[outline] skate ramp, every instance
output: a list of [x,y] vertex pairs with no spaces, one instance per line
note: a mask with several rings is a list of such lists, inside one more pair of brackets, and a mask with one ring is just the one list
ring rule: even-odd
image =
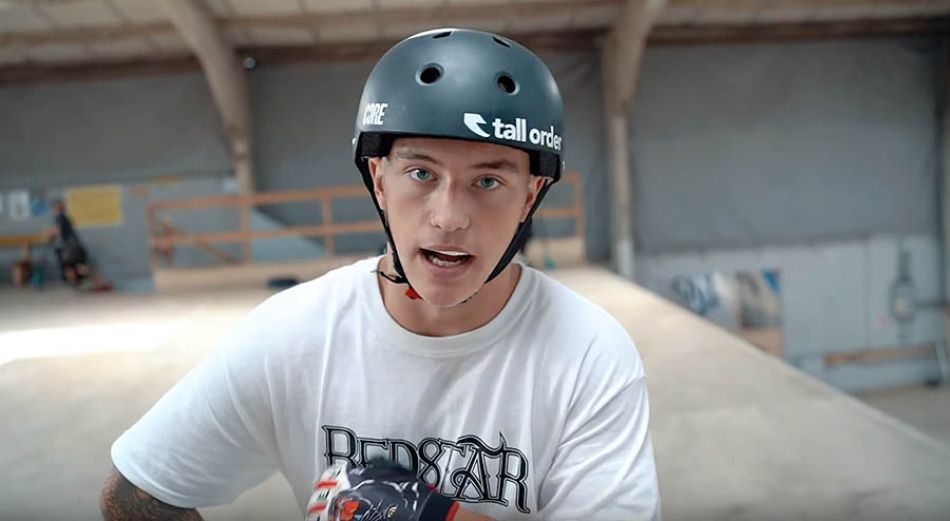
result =
[[[553,276],[604,307],[627,327],[645,361],[652,408],[652,428],[666,520],[834,520],[950,520],[950,448],[763,353],[732,334],[600,268],[584,267],[552,271]],[[108,450],[112,441],[207,353],[232,324],[270,293],[260,289],[148,295],[83,295],[67,292],[0,294],[0,348],[6,357],[0,364],[0,479],[0,519],[99,519],[97,496],[110,465]],[[301,518],[284,479],[277,475],[228,506],[201,511],[210,520],[256,519],[289,520]],[[40,345],[45,338],[70,337],[77,347],[71,353],[55,343]],[[118,322],[126,335],[119,340],[101,332]]]

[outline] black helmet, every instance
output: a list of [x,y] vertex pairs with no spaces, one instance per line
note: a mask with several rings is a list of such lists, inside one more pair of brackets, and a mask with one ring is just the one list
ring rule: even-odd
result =
[[353,143],[355,160],[381,218],[392,248],[395,269],[399,277],[387,277],[394,282],[407,283],[386,218],[376,199],[367,158],[387,156],[395,138],[412,136],[460,139],[492,143],[522,149],[530,155],[531,174],[551,178],[540,193],[526,220],[518,228],[506,252],[490,276],[488,282],[501,273],[515,255],[519,240],[528,222],[549,188],[560,179],[563,166],[563,102],[555,79],[544,63],[530,50],[506,38],[486,32],[464,29],[438,29],[417,34],[398,43],[379,60],[366,81],[357,114]]

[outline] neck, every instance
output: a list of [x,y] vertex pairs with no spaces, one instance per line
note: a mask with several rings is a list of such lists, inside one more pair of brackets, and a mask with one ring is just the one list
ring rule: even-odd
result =
[[[474,330],[488,323],[501,312],[513,293],[521,275],[521,266],[511,262],[495,279],[485,285],[468,301],[450,308],[437,307],[427,303],[423,300],[412,300],[405,295],[407,286],[403,284],[395,284],[382,277],[378,277],[379,284],[385,307],[395,321],[402,327],[419,335],[439,337],[455,335]],[[391,255],[387,254],[380,262],[378,268],[387,273],[394,273]]]

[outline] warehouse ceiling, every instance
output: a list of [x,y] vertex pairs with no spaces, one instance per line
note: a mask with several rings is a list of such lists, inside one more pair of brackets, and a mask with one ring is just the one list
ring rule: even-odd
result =
[[[441,26],[463,26],[499,32],[549,45],[573,45],[605,31],[618,16],[625,0],[200,0],[208,9],[233,48],[270,59],[307,58],[351,58],[361,53],[377,53],[380,46],[421,30]],[[108,64],[143,67],[170,64],[181,67],[193,62],[191,49],[175,28],[160,0],[0,0],[0,81],[4,73],[35,74],[68,66],[101,67]],[[791,38],[818,35],[904,34],[942,29],[950,12],[950,0],[669,0],[650,37],[661,42],[726,41],[747,38]]]

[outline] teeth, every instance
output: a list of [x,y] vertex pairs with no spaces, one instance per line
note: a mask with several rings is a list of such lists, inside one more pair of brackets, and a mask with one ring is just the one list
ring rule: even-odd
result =
[[431,250],[444,255],[455,256],[465,256],[469,254],[462,252],[449,251]]
[[430,254],[431,255],[427,255],[428,260],[434,264],[441,267],[454,267],[459,265],[464,261],[462,260],[447,261],[436,257]]

